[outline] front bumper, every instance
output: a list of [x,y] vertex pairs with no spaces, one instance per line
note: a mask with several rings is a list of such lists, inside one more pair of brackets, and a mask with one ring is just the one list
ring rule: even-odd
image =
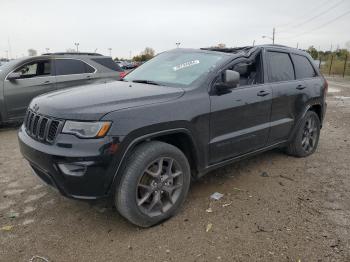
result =
[[118,152],[119,139],[107,136],[100,139],[80,139],[72,135],[62,134],[58,135],[54,144],[45,144],[35,140],[28,136],[22,125],[18,134],[20,149],[22,154],[28,161],[35,174],[41,178],[46,183],[56,188],[65,196],[80,199],[95,199],[105,197],[109,195],[109,190],[115,174],[116,166],[115,156]]

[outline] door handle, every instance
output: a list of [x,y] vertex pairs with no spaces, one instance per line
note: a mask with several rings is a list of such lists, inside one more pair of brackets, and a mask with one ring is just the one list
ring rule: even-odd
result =
[[265,96],[270,94],[271,93],[265,90],[262,90],[258,92],[257,95],[258,96]]
[[86,76],[87,80],[91,80],[92,79],[91,76],[87,76],[87,78]]
[[305,89],[306,87],[306,86],[299,84],[296,88],[296,89],[301,90]]

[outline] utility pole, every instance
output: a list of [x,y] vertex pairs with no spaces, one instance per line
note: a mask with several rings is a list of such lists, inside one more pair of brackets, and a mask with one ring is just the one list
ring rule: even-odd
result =
[[345,76],[346,66],[347,64],[348,54],[346,54],[344,65],[343,74],[343,79]]
[[4,51],[6,52],[6,58],[9,59],[9,51],[8,50]]
[[178,49],[181,43],[180,42],[176,42],[178,43],[175,43],[177,47]]
[[296,47],[298,50],[298,44],[299,44],[298,42]]
[[79,52],[79,47],[78,49],[79,43],[74,43],[74,44],[76,47],[77,52]]
[[272,36],[273,46],[275,42],[275,28],[273,28],[273,32]]

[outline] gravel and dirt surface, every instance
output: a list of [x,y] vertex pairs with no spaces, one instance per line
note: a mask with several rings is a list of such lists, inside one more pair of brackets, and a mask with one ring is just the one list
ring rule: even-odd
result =
[[[149,229],[140,229],[125,221],[107,202],[89,203],[67,199],[61,196],[32,175],[25,160],[21,156],[17,144],[16,127],[0,127],[0,261],[29,261],[34,256],[41,256],[50,261],[296,261],[350,261],[350,82],[335,79],[331,79],[328,100],[328,109],[318,149],[313,155],[307,158],[295,158],[287,156],[278,149],[215,171],[193,184],[184,207],[178,215],[162,224]],[[225,195],[219,200],[210,200],[210,195],[216,191]]]

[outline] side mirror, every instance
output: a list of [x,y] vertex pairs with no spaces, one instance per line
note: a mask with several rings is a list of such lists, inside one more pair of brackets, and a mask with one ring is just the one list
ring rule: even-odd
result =
[[21,73],[17,72],[13,72],[7,76],[7,79],[10,81],[12,81],[20,78],[21,77]]
[[240,73],[236,72],[238,71],[229,70],[225,70],[223,77],[223,79],[224,83],[232,87],[230,88],[236,87],[239,82],[240,78]]
[[223,74],[223,81],[216,84],[215,86],[216,90],[220,93],[225,93],[230,92],[230,89],[235,88],[238,84],[240,79],[240,75],[238,72],[231,70],[225,70]]

